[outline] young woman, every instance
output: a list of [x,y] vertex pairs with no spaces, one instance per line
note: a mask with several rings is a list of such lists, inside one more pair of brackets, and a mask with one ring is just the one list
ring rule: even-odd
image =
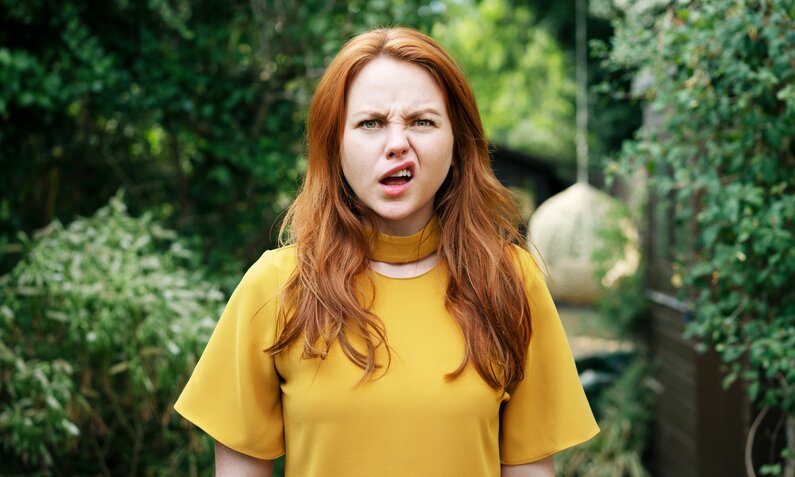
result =
[[589,439],[599,432],[579,381],[566,337],[541,273],[517,231],[519,219],[508,192],[492,174],[485,137],[472,91],[454,61],[430,38],[407,28],[374,29],[351,40],[330,64],[316,90],[308,116],[308,166],[304,183],[285,220],[290,245],[265,253],[247,272],[230,300],[188,384],[176,404],[177,411],[215,438],[217,475],[270,476],[273,460],[286,452],[287,477],[343,476],[414,477],[552,476],[552,454]]

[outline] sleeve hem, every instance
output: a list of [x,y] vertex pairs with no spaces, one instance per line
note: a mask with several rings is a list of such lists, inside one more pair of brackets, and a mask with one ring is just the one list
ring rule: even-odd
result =
[[175,405],[174,408],[182,417],[200,429],[216,441],[235,451],[248,456],[263,460],[274,460],[284,455],[285,451],[283,447],[274,452],[263,452],[236,444],[230,446],[228,436],[222,436],[218,430],[214,429],[210,429],[194,416],[189,416],[186,411]]
[[551,456],[557,453],[584,443],[596,436],[601,431],[597,425],[591,432],[581,437],[576,438],[566,442],[566,443],[555,448],[540,455],[536,456],[514,459],[500,459],[500,465],[520,465],[532,463]]

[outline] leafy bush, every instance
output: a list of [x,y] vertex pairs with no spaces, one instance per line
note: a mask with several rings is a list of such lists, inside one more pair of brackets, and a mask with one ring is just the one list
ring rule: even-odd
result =
[[197,273],[192,257],[171,232],[162,228],[147,215],[137,218],[130,217],[119,194],[92,217],[78,219],[66,228],[55,221],[32,240],[25,239],[26,254],[10,273],[0,279],[3,300],[0,306],[0,457],[4,472],[46,475],[196,475],[198,468],[211,469],[211,441],[173,413],[172,406],[212,331],[224,297]]
[[795,1],[704,1],[678,10],[670,10],[656,20],[657,35],[643,34],[639,43],[630,30],[618,35],[622,53],[655,79],[648,93],[654,109],[663,112],[663,126],[626,145],[623,154],[625,170],[640,164],[652,171],[661,167],[671,172],[655,179],[662,192],[676,194],[678,223],[690,228],[692,240],[679,247],[678,259],[684,291],[695,304],[696,314],[688,333],[715,348],[730,367],[729,382],[741,377],[748,379],[751,398],[761,397],[766,404],[782,407],[789,415],[795,414],[795,296],[792,292],[795,270],[795,154],[792,134],[795,129],[795,35],[792,25]]
[[596,411],[599,416],[600,434],[584,444],[562,452],[556,458],[556,474],[565,477],[645,477],[650,475],[643,464],[642,459],[648,438],[652,414],[651,408],[658,385],[651,379],[652,370],[643,358],[636,358],[624,371],[618,381],[601,395]]
[[574,84],[569,72],[565,54],[546,27],[539,25],[530,6],[524,3],[507,0],[457,0],[445,2],[444,16],[434,24],[432,33],[449,51],[466,73],[478,100],[481,115],[490,140],[501,145],[571,164],[574,158]]
[[203,250],[216,267],[228,266],[230,255],[245,262],[276,240],[271,225],[291,200],[303,163],[306,109],[313,87],[329,60],[347,38],[371,26],[398,21],[427,31],[436,15],[424,0],[330,2],[325,0],[278,2],[267,0],[78,1],[0,0],[0,199],[0,236],[39,228],[57,217],[67,220],[96,210],[123,185],[129,192],[128,204],[132,210],[157,210],[160,216],[169,218],[182,234],[201,235]]
[[661,123],[639,133],[635,141],[626,143],[620,160],[625,174],[644,166],[653,177],[661,197],[674,197],[677,240],[675,282],[681,282],[683,298],[692,303],[696,313],[686,332],[721,355],[728,370],[725,386],[740,378],[745,379],[750,398],[765,406],[779,408],[792,420],[795,416],[795,169],[795,30],[792,26],[795,7],[793,0],[713,0],[687,3],[654,2],[668,6],[658,13],[653,10],[616,22],[617,32],[610,58],[613,63],[633,68],[649,81],[643,94]]

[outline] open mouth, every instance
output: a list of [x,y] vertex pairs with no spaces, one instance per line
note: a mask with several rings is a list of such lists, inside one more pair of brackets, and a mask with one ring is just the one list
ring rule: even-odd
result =
[[412,174],[408,167],[404,169],[400,170],[389,176],[381,180],[380,183],[386,185],[390,186],[397,185],[402,185],[408,183],[412,178]]

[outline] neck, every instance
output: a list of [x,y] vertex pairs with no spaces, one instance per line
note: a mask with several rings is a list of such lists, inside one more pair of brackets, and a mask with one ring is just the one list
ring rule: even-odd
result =
[[374,231],[371,236],[371,261],[384,262],[394,264],[402,264],[416,262],[436,253],[438,247],[440,231],[437,217],[433,216],[418,232],[405,236],[390,235]]
[[428,204],[420,210],[402,219],[393,220],[380,217],[377,219],[374,225],[381,233],[394,236],[409,236],[415,234],[428,224],[435,215],[432,204]]

